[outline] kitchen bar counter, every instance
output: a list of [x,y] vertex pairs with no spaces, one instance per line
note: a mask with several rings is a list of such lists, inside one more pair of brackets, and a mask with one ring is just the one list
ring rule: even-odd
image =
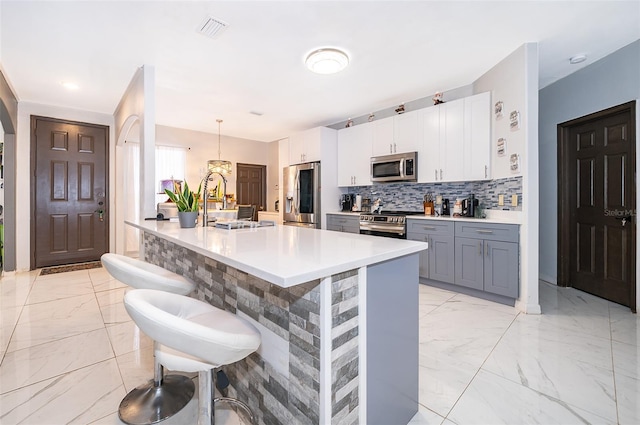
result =
[[261,228],[228,230],[211,227],[180,228],[178,222],[156,221],[128,222],[127,223],[141,230],[174,242],[184,247],[285,288],[341,272],[366,266],[413,253],[426,249],[426,244],[418,242],[396,240],[389,238],[382,239],[364,235],[344,234],[300,227],[279,225]]
[[261,331],[262,343],[258,350],[245,359],[223,367],[230,380],[229,395],[248,402],[256,416],[256,424],[407,424],[418,411],[418,342],[419,252],[427,247],[426,243],[287,226],[229,230],[199,227],[184,230],[172,222],[143,221],[127,223],[141,230],[141,258],[191,279],[198,285],[193,296],[251,321]]

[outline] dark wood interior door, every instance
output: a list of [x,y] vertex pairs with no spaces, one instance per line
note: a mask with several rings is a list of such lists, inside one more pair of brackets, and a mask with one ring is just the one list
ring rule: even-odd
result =
[[573,189],[569,198],[570,216],[569,224],[570,258],[570,283],[573,287],[609,300],[635,309],[635,243],[636,231],[635,208],[635,113],[631,107],[617,108],[592,115],[567,126],[568,146],[569,187]]
[[239,205],[256,205],[254,220],[257,219],[257,211],[266,210],[266,166],[262,165],[242,164],[237,164],[237,180],[236,185],[237,194],[236,198]]
[[108,127],[72,122],[41,117],[32,117],[32,165],[34,169],[32,184],[32,197],[34,215],[32,223],[32,268],[99,260],[100,256],[108,250],[108,193],[107,189],[108,175]]

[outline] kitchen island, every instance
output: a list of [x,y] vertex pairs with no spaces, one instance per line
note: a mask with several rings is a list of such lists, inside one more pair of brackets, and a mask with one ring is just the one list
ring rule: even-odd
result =
[[259,228],[227,230],[210,227],[183,229],[173,222],[142,221],[127,223],[141,230],[141,258],[194,280],[197,285],[195,297],[244,317],[256,325],[262,335],[262,344],[258,351],[238,363],[223,367],[230,380],[230,394],[250,404],[259,424],[295,423],[300,424],[401,424],[409,422],[418,409],[418,253],[428,247],[426,243],[279,225]]

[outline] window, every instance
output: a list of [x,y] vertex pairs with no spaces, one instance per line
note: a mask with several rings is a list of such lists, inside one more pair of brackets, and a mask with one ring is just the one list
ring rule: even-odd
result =
[[156,183],[159,191],[161,180],[166,180],[170,179],[183,180],[185,179],[186,149],[180,147],[160,146],[156,146],[155,157],[156,166],[155,167]]

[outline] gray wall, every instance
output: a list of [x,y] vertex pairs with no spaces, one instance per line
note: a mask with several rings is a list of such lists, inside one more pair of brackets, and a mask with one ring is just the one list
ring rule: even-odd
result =
[[540,278],[553,283],[557,281],[557,125],[563,122],[640,98],[640,39],[604,58],[546,87],[539,92],[539,208],[541,221],[545,223],[540,232]]

